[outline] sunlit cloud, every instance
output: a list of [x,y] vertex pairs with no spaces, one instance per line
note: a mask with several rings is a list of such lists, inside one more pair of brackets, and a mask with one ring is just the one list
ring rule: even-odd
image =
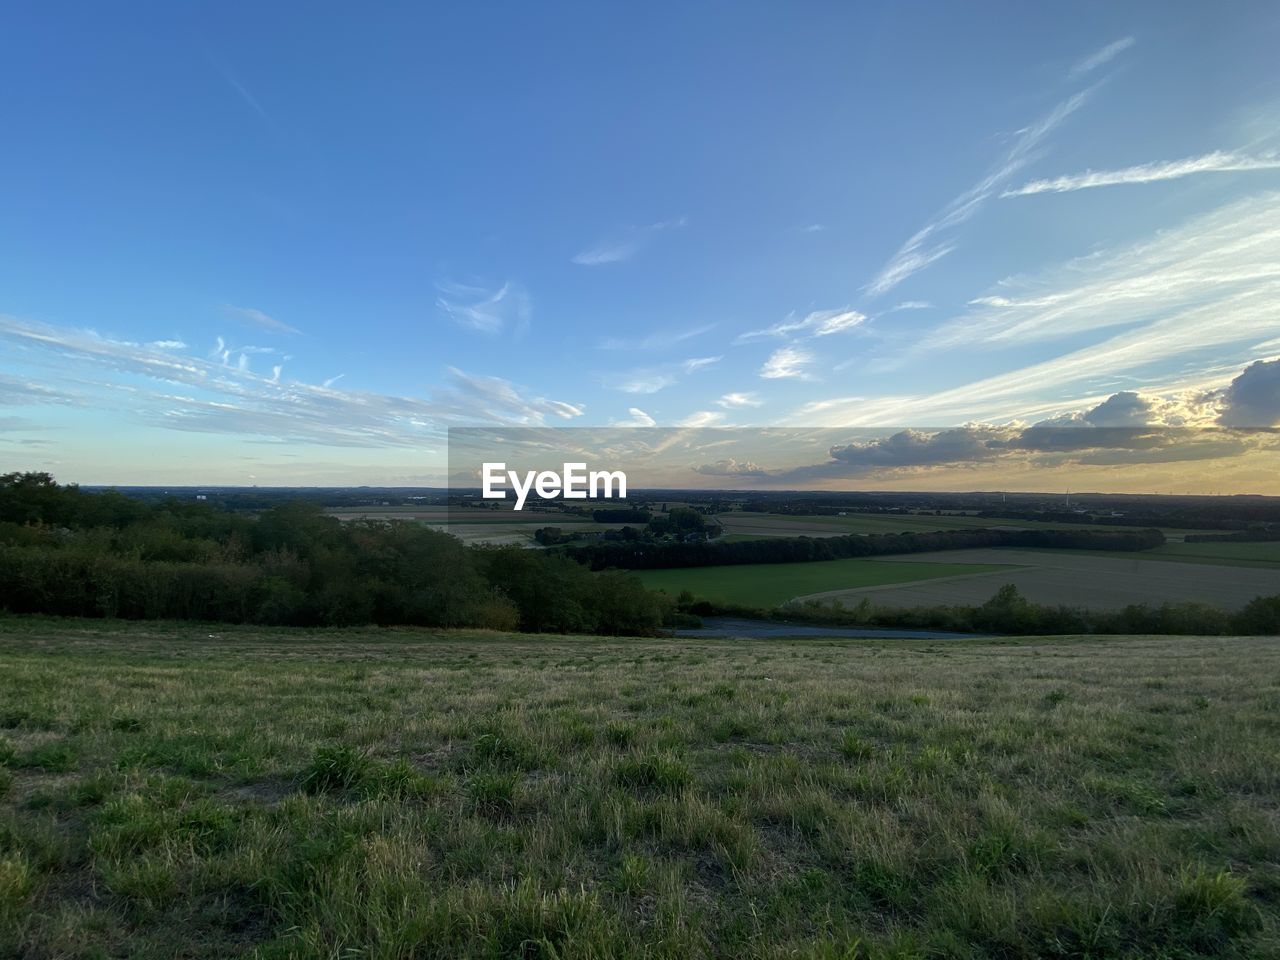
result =
[[1116,170],[1095,171],[1090,170],[1083,173],[1031,181],[1019,187],[1006,190],[1000,196],[1006,198],[1048,193],[1061,193],[1107,186],[1141,184],[1178,179],[1198,174],[1267,171],[1280,169],[1280,156],[1273,155],[1250,156],[1226,151],[1215,151],[1207,154],[1170,161],[1146,163]]
[[809,377],[805,368],[815,359],[808,350],[798,347],[789,346],[780,348],[771,354],[760,369],[758,375],[764,379],[803,379]]
[[833,310],[814,311],[800,318],[794,316],[764,329],[743,333],[733,341],[738,344],[761,339],[774,338],[803,340],[826,336],[852,330],[866,322],[867,318],[863,313],[847,308]]

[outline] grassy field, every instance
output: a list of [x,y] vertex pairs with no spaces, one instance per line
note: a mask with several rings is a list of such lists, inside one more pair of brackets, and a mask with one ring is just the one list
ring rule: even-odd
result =
[[295,632],[0,619],[0,957],[518,958],[801,958],[1280,957],[1280,641],[1273,639],[1112,638],[966,642],[609,640],[399,631]]
[[999,571],[1007,567],[997,563],[982,564],[937,562],[907,565],[860,559],[793,563],[734,565],[634,571],[646,586],[675,595],[686,589],[701,598],[762,608],[776,606],[798,596],[829,591]]

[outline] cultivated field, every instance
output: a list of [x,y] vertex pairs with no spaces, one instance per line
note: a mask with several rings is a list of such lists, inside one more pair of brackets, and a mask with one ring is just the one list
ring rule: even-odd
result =
[[856,602],[866,598],[879,605],[911,607],[950,604],[980,604],[989,599],[1002,584],[1013,583],[1027,599],[1039,604],[1079,606],[1097,610],[1119,609],[1134,603],[1202,602],[1228,610],[1238,609],[1257,596],[1280,593],[1280,569],[1267,566],[1251,568],[1200,563],[1173,563],[1160,559],[1147,559],[1147,553],[1103,556],[1096,552],[999,549],[945,551],[884,557],[872,562],[911,568],[920,563],[931,569],[933,562],[1016,565],[1009,569],[937,581],[910,582],[905,579],[894,584],[812,593],[819,598]]
[[[998,519],[954,514],[939,516],[928,514],[863,514],[851,512],[844,516],[823,515],[807,516],[768,514],[749,512],[729,512],[716,515],[728,536],[740,539],[805,536],[818,538],[849,535],[939,531],[976,528],[1106,530],[1124,530],[1124,526],[1089,524],[1066,524],[1043,521]],[[1204,532],[1170,528],[1163,531],[1172,540],[1179,540],[1189,532]]]
[[772,607],[802,595],[859,587],[869,587],[928,579],[993,573],[1011,568],[1000,563],[955,563],[940,559],[943,554],[930,554],[936,561],[908,567],[887,564],[874,560],[856,558],[813,562],[714,566],[633,571],[647,587],[664,591],[674,596],[687,589],[699,598],[754,607]]
[[1280,641],[1273,639],[1106,638],[980,642],[603,640],[401,631],[257,631],[207,627],[0,620],[0,955],[14,957],[535,958],[805,958],[1280,957]]
[[341,520],[392,520],[415,521],[450,534],[467,543],[502,545],[532,545],[535,529],[548,526],[558,527],[568,532],[590,532],[619,528],[625,524],[602,524],[571,514],[526,510],[518,512],[508,509],[490,511],[475,509],[451,509],[443,506],[427,506],[419,508],[394,506],[374,506],[370,507],[340,507],[327,509],[326,513]]

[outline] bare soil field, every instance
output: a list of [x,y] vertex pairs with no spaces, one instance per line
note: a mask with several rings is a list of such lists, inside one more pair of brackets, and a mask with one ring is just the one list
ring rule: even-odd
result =
[[872,562],[901,563],[1010,564],[1016,568],[933,580],[857,588],[813,594],[803,598],[856,602],[865,598],[876,604],[905,607],[984,603],[1003,585],[1012,582],[1027,599],[1040,604],[1082,606],[1097,610],[1118,609],[1134,603],[1203,602],[1233,611],[1258,596],[1280,593],[1280,573],[1274,570],[1187,563],[1173,563],[1134,556],[1108,557],[1061,552],[996,549],[976,549],[886,557]]

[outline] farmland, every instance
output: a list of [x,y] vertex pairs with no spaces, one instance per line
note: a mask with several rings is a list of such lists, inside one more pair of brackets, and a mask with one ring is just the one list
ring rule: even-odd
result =
[[466,543],[512,545],[534,545],[533,535],[536,528],[550,526],[562,528],[567,532],[586,532],[613,529],[623,525],[597,523],[588,518],[553,511],[460,509],[429,505],[420,507],[386,506],[328,508],[326,514],[343,521],[365,520],[410,521],[450,533]]
[[[1114,530],[1125,528],[1112,524],[1065,524],[1049,521],[1001,519],[950,513],[938,515],[930,513],[859,513],[851,511],[844,515],[820,515],[808,516],[743,512],[721,513],[715,518],[723,527],[727,536],[741,539],[769,537],[832,537],[853,534],[878,534],[912,532],[933,532],[962,529],[986,529],[990,528]],[[1180,539],[1190,531],[1178,528],[1168,528],[1163,531],[1171,539]]]
[[994,573],[1009,568],[1000,562],[975,564],[938,559],[934,562],[910,566],[891,565],[874,560],[844,559],[818,562],[736,565],[635,571],[645,586],[675,595],[686,590],[703,599],[755,607],[772,607],[802,595],[857,587],[861,588],[931,579]]
[[1280,640],[1256,638],[1071,638],[957,642],[617,640],[404,630],[281,630],[14,619],[0,620],[0,955],[20,957],[561,957],[1274,957],[1280,949],[1280,825],[1273,799],[1280,788]]
[[1038,551],[995,548],[906,555],[871,562],[912,569],[918,563],[931,570],[934,561],[961,564],[1013,564],[1002,571],[933,582],[923,577],[915,583],[905,577],[884,583],[822,592],[822,598],[856,602],[865,598],[878,605],[912,607],[951,604],[982,604],[1004,583],[1014,584],[1024,597],[1038,604],[1080,606],[1098,610],[1117,609],[1136,603],[1162,604],[1195,601],[1235,611],[1257,596],[1275,594],[1280,588],[1280,570],[1266,565],[1249,568],[1208,563],[1174,563],[1147,558],[1147,553],[1105,556],[1068,551]]

